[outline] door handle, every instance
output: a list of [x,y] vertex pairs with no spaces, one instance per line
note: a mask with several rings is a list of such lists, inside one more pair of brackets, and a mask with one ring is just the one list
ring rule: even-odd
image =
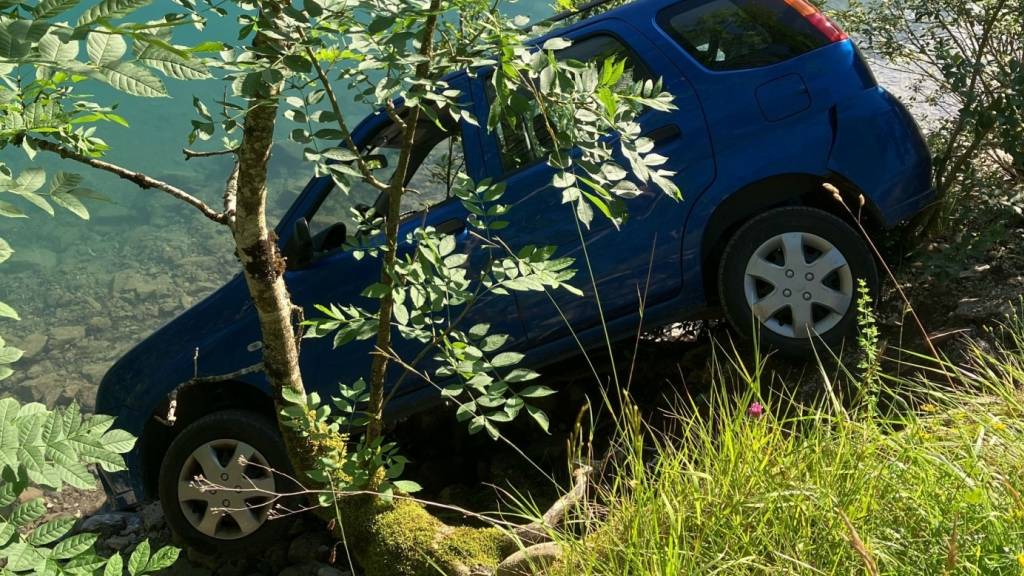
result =
[[655,146],[660,145],[677,138],[681,136],[681,131],[677,124],[666,124],[650,131],[643,136],[652,141]]
[[465,220],[458,218],[451,218],[453,219],[446,220],[437,225],[436,228],[439,233],[446,235],[456,235],[462,232],[466,229],[466,224]]

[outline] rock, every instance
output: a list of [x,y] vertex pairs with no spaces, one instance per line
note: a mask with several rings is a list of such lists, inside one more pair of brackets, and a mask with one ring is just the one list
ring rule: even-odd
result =
[[326,564],[315,562],[311,562],[289,567],[281,571],[277,576],[352,576],[351,572],[347,570],[340,570],[337,568]]
[[22,383],[17,397],[24,402],[41,402],[49,407],[53,407],[60,396],[62,391],[61,387],[52,375],[47,375],[27,380]]
[[954,314],[961,319],[972,321],[983,321],[1000,317],[1006,306],[1002,301],[994,300],[984,300],[980,298],[963,298],[958,303]]
[[148,220],[148,212],[140,210],[133,210],[121,205],[112,203],[108,203],[91,210],[91,222],[95,224],[123,226],[127,222],[131,222],[134,224],[141,223]]
[[109,363],[105,362],[99,362],[90,364],[82,368],[82,374],[89,383],[96,385],[97,386],[109,368]]
[[9,264],[11,271],[25,269],[46,272],[52,271],[57,268],[59,259],[56,253],[48,249],[37,246],[26,246],[24,247],[19,247],[11,258]]
[[128,548],[136,544],[139,540],[136,536],[128,535],[117,535],[105,539],[103,542],[105,546],[113,550],[120,551],[127,551]]
[[98,533],[102,536],[112,536],[121,532],[127,525],[128,518],[134,516],[130,514],[116,512],[112,513],[98,514],[84,519],[77,527],[78,532]]
[[110,319],[105,317],[97,317],[90,320],[89,325],[90,329],[96,332],[102,332],[108,330],[112,327],[112,323]]
[[50,332],[50,339],[56,345],[66,344],[78,340],[85,339],[86,331],[84,326],[76,325],[74,326],[62,326],[52,328]]
[[30,358],[34,357],[44,350],[48,341],[48,337],[44,334],[40,333],[33,333],[18,343],[19,345],[24,352],[24,358]]
[[114,295],[123,295],[133,293],[139,296],[146,296],[156,291],[156,286],[147,278],[141,274],[131,271],[123,271],[114,274],[112,282],[112,291]]
[[40,489],[36,487],[28,487],[20,494],[18,498],[19,502],[24,503],[44,496],[44,492]]
[[301,536],[293,540],[289,546],[287,557],[290,562],[297,564],[319,561],[326,559],[334,542],[325,531],[318,531]]
[[143,507],[139,512],[140,517],[144,526],[147,531],[153,531],[161,529],[165,526],[165,521],[162,508],[159,502],[153,502]]

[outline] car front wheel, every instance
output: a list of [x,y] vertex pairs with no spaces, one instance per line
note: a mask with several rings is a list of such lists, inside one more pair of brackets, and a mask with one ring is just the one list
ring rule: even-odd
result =
[[873,257],[864,239],[844,221],[824,211],[806,207],[786,207],[769,211],[742,226],[730,240],[723,255],[719,271],[719,290],[726,314],[732,325],[744,336],[753,336],[755,329],[763,345],[791,356],[810,357],[821,343],[836,348],[856,330],[858,289],[857,282],[863,278],[872,294],[877,292],[878,276]]
[[286,489],[280,475],[274,471],[288,471],[287,455],[276,426],[264,416],[243,410],[226,410],[205,416],[187,426],[171,443],[163,460],[159,478],[159,494],[165,516],[171,528],[188,545],[203,551],[240,551],[272,540],[282,527],[283,522],[270,520],[269,516],[277,495]]

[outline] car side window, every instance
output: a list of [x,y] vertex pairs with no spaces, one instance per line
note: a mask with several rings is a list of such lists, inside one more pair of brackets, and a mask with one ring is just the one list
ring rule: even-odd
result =
[[[458,173],[465,173],[465,162],[461,138],[456,127],[447,133],[432,123],[423,123],[417,135],[417,143],[412,155],[406,181],[406,191],[401,200],[401,215],[405,215],[424,211],[450,198]],[[318,251],[330,251],[344,243],[345,238],[339,238],[356,232],[358,225],[353,209],[366,214],[375,207],[382,208],[383,199],[377,189],[358,178],[352,178],[347,194],[334,187],[319,206],[308,218],[311,236]],[[375,143],[369,147],[366,156],[386,165],[373,172],[378,179],[387,182],[392,176],[399,159],[398,138],[391,127],[386,127],[371,141]]]
[[465,171],[465,162],[461,139],[454,135],[444,138],[431,146],[427,144],[422,148],[428,151],[419,158],[418,166],[414,164],[416,170],[407,181],[406,190],[401,202],[401,214],[418,212],[445,201],[450,198],[458,174]]
[[672,36],[677,43],[706,68],[722,71],[754,68],[779,63],[828,44],[826,38],[785,1],[740,0],[704,0],[696,2],[686,2],[663,11],[658,18],[659,25]]
[[[513,95],[516,107],[521,110],[514,125],[505,118],[496,129],[503,170],[507,173],[537,162],[550,152],[551,141],[544,124],[544,120],[535,103],[525,90]],[[570,46],[555,53],[558,60],[574,60],[582,62],[601,62],[612,57],[624,59],[626,64],[622,82],[632,82],[654,78],[641,60],[624,44],[617,38],[609,34],[596,34],[576,41]],[[489,101],[493,101],[495,96],[492,85],[488,82],[486,86]]]

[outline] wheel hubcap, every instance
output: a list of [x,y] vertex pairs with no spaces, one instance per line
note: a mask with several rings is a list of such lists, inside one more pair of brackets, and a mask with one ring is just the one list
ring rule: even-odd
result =
[[778,235],[766,241],[753,253],[746,267],[744,285],[746,300],[754,315],[763,326],[780,335],[792,338],[807,338],[815,334],[823,334],[836,326],[848,311],[853,300],[853,281],[850,267],[844,255],[827,240],[810,233],[792,232]]
[[[178,482],[178,500],[185,517],[193,527],[206,536],[226,540],[238,539],[252,534],[266,522],[276,486],[268,461],[260,452],[246,443],[231,439],[222,439],[206,443],[196,448],[183,465]],[[206,482],[196,481],[201,476]]]

